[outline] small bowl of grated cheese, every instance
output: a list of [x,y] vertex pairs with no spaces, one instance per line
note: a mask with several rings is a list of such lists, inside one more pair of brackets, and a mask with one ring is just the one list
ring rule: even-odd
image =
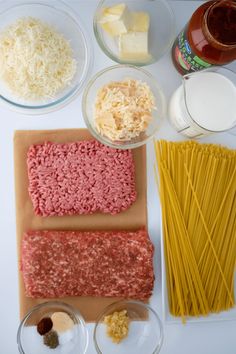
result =
[[51,1],[25,1],[20,3],[14,0],[10,2],[5,2],[0,5],[0,103],[16,111],[26,114],[43,114],[60,108],[75,98],[80,91],[88,75],[91,63],[91,49],[87,35],[82,27],[81,22],[68,6],[59,0]]
[[123,149],[135,148],[144,144],[155,135],[161,124],[166,114],[166,100],[162,91],[151,74],[143,69],[128,65],[116,65],[101,71],[94,77],[90,81],[84,91],[82,101],[82,110],[85,122],[92,135],[101,142],[111,147]]
[[161,321],[155,311],[148,305],[142,302],[133,300],[123,300],[114,303],[105,308],[99,317],[95,325],[93,337],[96,350],[98,354],[150,354],[158,354],[161,349],[163,341],[163,330]]

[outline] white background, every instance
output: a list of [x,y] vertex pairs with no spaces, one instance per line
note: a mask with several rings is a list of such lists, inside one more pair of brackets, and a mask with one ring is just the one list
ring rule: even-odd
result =
[[[0,296],[1,300],[0,307],[0,354],[17,354],[16,334],[19,323],[18,285],[17,274],[15,216],[14,183],[13,148],[13,132],[17,129],[43,129],[84,127],[81,111],[81,95],[71,103],[60,111],[43,116],[23,116],[10,111],[4,108],[0,108],[0,119],[1,123],[0,136],[0,203],[1,207],[0,218]],[[198,323],[185,325],[164,325],[164,342],[161,354],[236,354],[236,320],[223,322]],[[148,163],[148,194],[149,228],[150,235],[156,247],[155,258],[155,268],[156,274],[155,293],[150,303],[162,318],[161,299],[161,279],[160,230],[160,213],[153,171],[154,155],[152,143],[149,143],[147,151]],[[79,1],[67,0],[68,4],[74,9],[83,20],[83,24],[90,34],[94,49],[95,61],[92,74],[114,63],[103,54],[96,43],[92,30],[92,18],[97,2],[96,0]],[[172,64],[169,53],[157,63],[152,65],[147,68],[154,76],[162,87],[167,98],[182,81]],[[172,1],[171,5],[176,15],[177,27],[177,33],[187,21],[194,10],[200,3],[196,1]],[[236,148],[236,137],[228,134],[222,134],[203,140],[226,144],[230,147]],[[174,132],[167,120],[156,137],[168,139],[183,139]],[[87,354],[96,354],[92,341],[92,335],[93,325],[89,325],[90,342]],[[9,5],[11,0],[8,0]]]

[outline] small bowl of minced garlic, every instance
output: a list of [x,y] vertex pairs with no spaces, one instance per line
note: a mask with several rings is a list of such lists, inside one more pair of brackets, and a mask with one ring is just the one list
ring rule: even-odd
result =
[[123,64],[130,64],[138,66],[148,65],[157,61],[165,54],[172,45],[175,35],[175,20],[173,12],[167,1],[163,0],[139,0],[137,1],[129,0],[122,2],[111,0],[101,0],[98,6],[94,16],[93,24],[95,36],[100,47],[107,56],[118,63]]
[[163,341],[163,330],[161,321],[155,311],[147,304],[139,301],[131,300],[122,300],[109,305],[100,315],[96,323],[94,331],[94,343],[98,354],[122,354],[120,353],[128,354],[159,354]]
[[46,354],[50,353],[61,354],[72,354],[76,353],[85,354],[88,346],[88,332],[86,328],[85,322],[78,310],[65,303],[57,301],[52,301],[43,303],[36,306],[28,312],[21,322],[17,334],[17,341],[19,352],[22,354]]

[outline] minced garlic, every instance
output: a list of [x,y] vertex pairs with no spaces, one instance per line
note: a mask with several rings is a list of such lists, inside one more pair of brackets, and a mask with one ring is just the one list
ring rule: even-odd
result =
[[150,88],[146,83],[139,80],[129,79],[121,81],[111,82],[104,86],[98,91],[95,103],[95,123],[97,131],[102,135],[107,137],[113,141],[126,141],[138,137],[140,133],[145,132],[152,118],[152,110],[155,109],[155,100]]
[[106,316],[105,315],[104,322],[107,326],[107,335],[111,338],[114,343],[120,343],[126,336],[127,338],[129,327],[129,318],[127,315],[127,310],[123,310],[118,312],[117,311],[110,315]]

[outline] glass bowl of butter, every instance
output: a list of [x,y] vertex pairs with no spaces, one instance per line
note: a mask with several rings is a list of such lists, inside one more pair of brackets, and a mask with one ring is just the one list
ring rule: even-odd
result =
[[125,2],[114,0],[101,0],[97,8],[94,16],[93,25],[95,36],[100,47],[107,56],[118,63],[123,64],[132,64],[138,66],[142,66],[152,64],[158,60],[168,51],[172,44],[175,37],[175,20],[173,12],[166,0],[126,0]]

